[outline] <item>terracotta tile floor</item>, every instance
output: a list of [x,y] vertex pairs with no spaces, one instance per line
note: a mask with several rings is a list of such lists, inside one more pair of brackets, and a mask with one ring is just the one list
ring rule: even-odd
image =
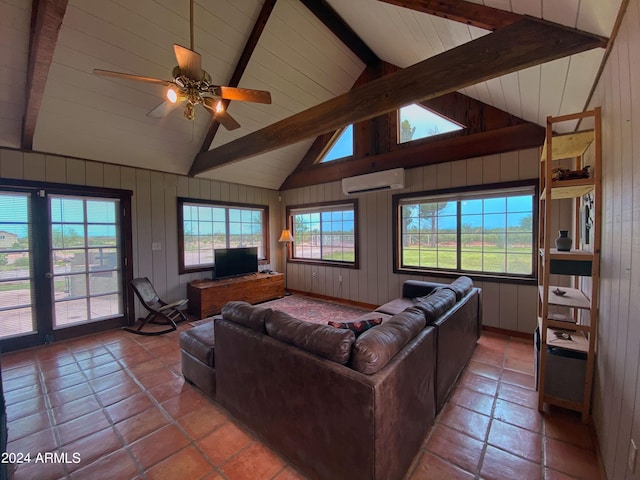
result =
[[[116,330],[68,342],[2,355],[2,372],[9,422],[9,452],[31,452],[33,460],[38,452],[65,453],[67,462],[21,464],[15,472],[15,479],[118,479],[292,480],[304,478],[296,469],[258,440],[247,429],[231,420],[224,410],[182,380],[177,332],[158,337],[144,337]],[[532,345],[523,340],[484,332],[473,356],[406,476],[407,480],[430,479],[604,479],[595,451],[596,445],[589,428],[581,423],[577,414],[556,409],[540,415],[536,408],[537,397],[534,388]]]

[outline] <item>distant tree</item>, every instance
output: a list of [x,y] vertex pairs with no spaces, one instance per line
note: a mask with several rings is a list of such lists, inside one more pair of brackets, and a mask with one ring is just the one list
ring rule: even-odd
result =
[[533,218],[532,214],[529,214],[520,219],[519,226],[519,228],[524,231],[532,231],[533,222]]
[[401,122],[400,133],[400,143],[408,142],[412,140],[414,134],[417,127],[412,127],[411,123],[406,119]]
[[438,126],[436,125],[432,125],[427,129],[427,133],[426,137],[429,137],[439,135],[440,132]]
[[436,202],[432,203],[424,203],[419,205],[419,215],[421,220],[425,221],[431,233],[429,236],[429,246],[435,247],[437,227],[437,221],[436,221],[438,213],[447,206],[447,202]]

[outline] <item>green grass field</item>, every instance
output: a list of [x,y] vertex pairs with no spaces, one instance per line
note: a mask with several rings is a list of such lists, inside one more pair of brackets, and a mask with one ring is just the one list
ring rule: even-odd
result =
[[[531,274],[532,253],[530,248],[510,248],[506,251],[497,247],[483,247],[468,247],[461,251],[461,270],[521,274]],[[442,247],[438,248],[432,247],[404,247],[402,254],[402,265],[408,266],[457,269],[457,256],[455,247]]]

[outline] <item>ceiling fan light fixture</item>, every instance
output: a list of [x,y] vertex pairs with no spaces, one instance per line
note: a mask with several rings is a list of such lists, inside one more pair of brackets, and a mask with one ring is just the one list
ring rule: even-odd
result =
[[216,104],[215,107],[215,113],[223,113],[225,110],[225,108],[223,103],[220,99]]
[[171,87],[167,89],[166,96],[167,100],[171,103],[175,104],[177,101],[179,97],[178,91],[175,88]]

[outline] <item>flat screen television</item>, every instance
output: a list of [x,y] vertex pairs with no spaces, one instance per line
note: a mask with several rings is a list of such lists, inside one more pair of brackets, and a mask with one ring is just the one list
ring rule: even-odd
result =
[[214,278],[221,278],[245,275],[258,272],[258,264],[257,247],[243,247],[237,248],[214,249]]

